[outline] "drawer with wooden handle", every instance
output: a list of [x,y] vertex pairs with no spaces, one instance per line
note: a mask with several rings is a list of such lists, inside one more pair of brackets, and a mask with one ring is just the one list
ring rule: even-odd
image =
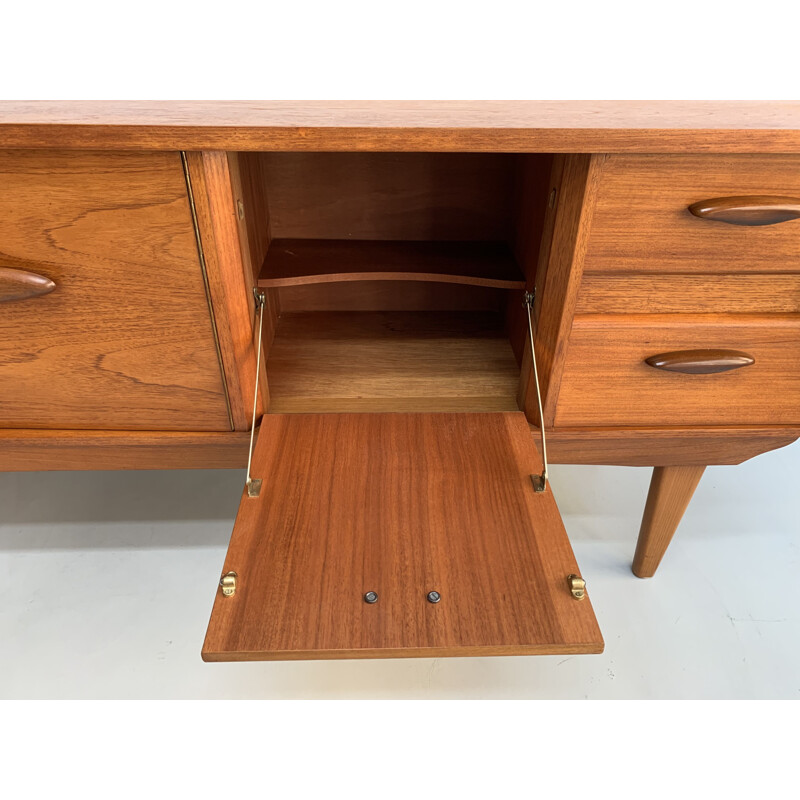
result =
[[607,155],[602,164],[584,262],[585,273],[636,272],[696,274],[701,273],[800,273],[800,157],[787,155],[670,155]]
[[613,317],[590,315],[576,317],[569,342],[555,418],[556,427],[593,426],[696,426],[800,425],[800,315],[634,315]]
[[31,428],[226,431],[231,427],[213,327],[180,153],[0,151],[0,428]]

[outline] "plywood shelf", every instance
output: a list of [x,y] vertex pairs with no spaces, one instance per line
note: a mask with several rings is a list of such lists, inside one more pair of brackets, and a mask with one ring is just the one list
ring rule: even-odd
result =
[[328,412],[516,411],[519,369],[509,342],[504,333],[501,315],[489,312],[382,312],[299,312],[281,315],[267,364],[271,413]]
[[510,289],[525,289],[525,281],[507,245],[502,242],[468,241],[406,241],[315,239],[276,239],[269,246],[258,282],[259,287],[268,288],[348,281],[377,280],[444,282]]

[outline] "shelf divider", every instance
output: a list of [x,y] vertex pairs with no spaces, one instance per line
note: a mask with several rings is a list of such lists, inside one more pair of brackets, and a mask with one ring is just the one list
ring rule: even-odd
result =
[[319,283],[378,280],[443,282],[509,289],[525,289],[525,280],[508,246],[502,242],[470,241],[415,241],[308,239],[276,239],[270,245],[257,283],[261,289]]

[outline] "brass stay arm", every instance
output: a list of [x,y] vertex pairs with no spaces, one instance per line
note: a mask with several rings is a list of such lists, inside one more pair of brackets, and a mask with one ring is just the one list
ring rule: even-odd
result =
[[535,492],[545,492],[548,476],[548,467],[546,441],[543,413],[542,400],[539,382],[535,351],[532,315],[533,304],[535,299],[535,291],[524,293],[524,305],[526,306],[531,357],[538,408],[542,450],[543,470],[541,474],[531,476]]
[[259,316],[257,352],[256,351],[257,365],[255,380],[251,429],[246,481],[247,497],[254,498],[259,496],[263,479],[254,479],[251,474],[251,470],[255,433],[260,371],[262,356],[262,346],[263,324],[265,305],[265,293],[257,289],[253,289]]

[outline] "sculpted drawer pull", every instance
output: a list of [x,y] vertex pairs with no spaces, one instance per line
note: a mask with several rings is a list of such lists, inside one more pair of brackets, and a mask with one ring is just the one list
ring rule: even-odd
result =
[[26,299],[50,293],[56,288],[56,284],[47,277],[21,269],[0,266],[0,302],[7,302]]
[[697,217],[736,225],[751,226],[769,225],[800,218],[800,199],[791,197],[771,196],[732,196],[700,201],[689,206],[688,210]]
[[699,349],[669,352],[648,357],[645,361],[649,366],[668,371],[689,374],[707,374],[723,372],[751,365],[756,361],[752,356],[742,351],[719,349]]

